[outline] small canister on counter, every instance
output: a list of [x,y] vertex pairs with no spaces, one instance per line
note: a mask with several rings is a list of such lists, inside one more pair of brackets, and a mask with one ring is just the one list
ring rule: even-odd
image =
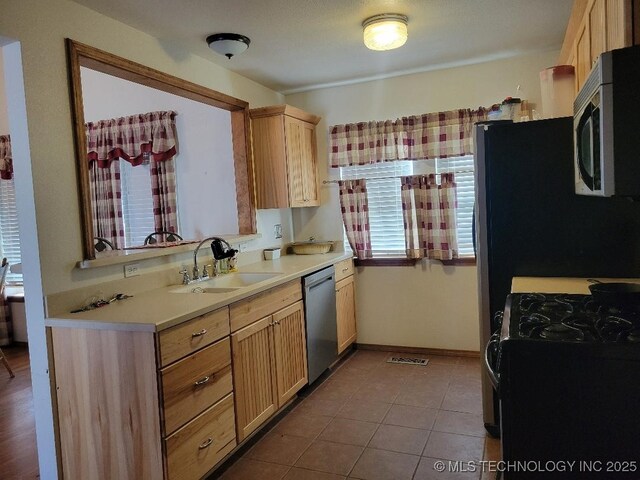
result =
[[267,260],[274,260],[280,258],[281,252],[281,251],[280,247],[276,247],[272,248],[268,248],[263,250],[264,259]]

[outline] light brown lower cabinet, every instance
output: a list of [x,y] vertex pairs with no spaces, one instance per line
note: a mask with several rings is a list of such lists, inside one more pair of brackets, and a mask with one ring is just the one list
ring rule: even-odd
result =
[[53,356],[53,370],[61,471],[60,477],[66,479],[126,480],[153,479],[200,479],[236,446],[234,403],[229,330],[228,306],[189,321],[160,333],[117,330],[50,327],[49,332]]
[[49,327],[48,331],[53,357],[53,373],[60,457],[61,479],[148,479],[189,480],[202,478],[243,440],[290,400],[308,382],[304,310],[300,280],[295,280],[159,332],[93,328]]
[[355,286],[354,275],[349,275],[336,283],[336,302],[337,324],[338,352],[340,354],[356,340],[357,336],[356,310],[355,305]]
[[298,302],[273,314],[274,330],[274,346],[276,373],[278,406],[282,406],[294,396],[308,381],[307,359],[304,308],[302,302]]
[[232,334],[233,369],[235,382],[237,432],[239,441],[245,438],[274,413],[277,409],[275,370],[275,359],[273,355],[273,321],[272,316],[268,316]]
[[241,441],[254,431],[291,398],[308,382],[307,368],[305,327],[303,303],[299,301],[292,305],[261,319],[231,335],[233,358],[233,372],[235,383],[236,416],[238,441]]
[[50,328],[54,356],[57,417],[61,471],[61,478],[70,480],[81,479],[163,479],[162,442],[154,334],[146,332],[138,332],[74,328]]

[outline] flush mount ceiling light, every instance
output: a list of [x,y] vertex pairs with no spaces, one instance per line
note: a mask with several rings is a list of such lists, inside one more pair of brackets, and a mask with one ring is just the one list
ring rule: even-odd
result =
[[408,17],[404,15],[390,13],[377,15],[366,19],[362,25],[364,29],[364,42],[367,47],[372,50],[383,51],[397,48],[405,44],[408,34],[407,27],[408,21]]
[[242,35],[231,33],[219,33],[208,36],[206,39],[209,47],[216,52],[230,59],[235,55],[242,53],[249,47],[250,41],[248,37]]

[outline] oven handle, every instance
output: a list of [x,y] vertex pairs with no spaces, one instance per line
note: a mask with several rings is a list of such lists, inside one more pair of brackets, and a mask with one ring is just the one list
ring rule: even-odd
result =
[[494,388],[499,392],[499,386],[500,374],[494,371],[492,367],[489,359],[490,351],[500,340],[500,332],[498,329],[491,337],[485,348],[484,360],[487,373]]

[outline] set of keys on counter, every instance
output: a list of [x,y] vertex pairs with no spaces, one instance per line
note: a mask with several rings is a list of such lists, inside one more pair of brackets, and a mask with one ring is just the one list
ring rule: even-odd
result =
[[103,307],[117,301],[124,300],[133,296],[119,293],[112,296],[109,300],[99,299],[92,302],[79,309],[73,310],[72,309],[71,313],[77,313],[91,310]]

